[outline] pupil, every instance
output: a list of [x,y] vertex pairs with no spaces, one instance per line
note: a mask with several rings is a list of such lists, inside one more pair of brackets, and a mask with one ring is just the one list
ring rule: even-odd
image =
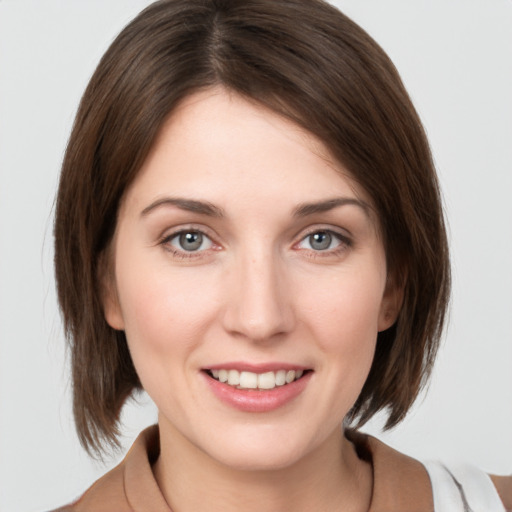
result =
[[328,249],[332,241],[332,237],[329,233],[325,232],[318,232],[310,236],[310,244],[313,249],[319,250],[323,250]]
[[189,233],[184,233],[180,235],[179,241],[182,248],[187,251],[193,251],[198,249],[201,247],[203,239],[202,234],[197,232],[187,232]]

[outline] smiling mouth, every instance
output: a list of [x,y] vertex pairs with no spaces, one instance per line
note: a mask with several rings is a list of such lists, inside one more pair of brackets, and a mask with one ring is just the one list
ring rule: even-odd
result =
[[286,370],[270,371],[262,373],[256,373],[248,371],[240,371],[233,369],[212,369],[205,372],[212,378],[222,383],[224,383],[236,389],[251,390],[271,390],[278,387],[282,387],[292,383],[300,379],[312,370]]

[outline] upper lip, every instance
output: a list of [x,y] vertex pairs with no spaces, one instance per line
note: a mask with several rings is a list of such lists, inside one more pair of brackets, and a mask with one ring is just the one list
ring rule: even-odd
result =
[[238,370],[239,372],[244,371],[255,373],[263,373],[272,371],[287,370],[305,370],[310,369],[309,367],[297,364],[278,362],[252,363],[246,362],[225,362],[223,363],[216,364],[203,368],[205,370],[219,370],[223,369],[228,370]]

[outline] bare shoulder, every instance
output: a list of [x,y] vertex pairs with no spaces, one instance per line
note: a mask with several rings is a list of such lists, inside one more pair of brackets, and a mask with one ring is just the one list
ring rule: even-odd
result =
[[507,512],[512,512],[512,475],[508,476],[502,476],[490,475],[491,479],[493,482],[503,502]]

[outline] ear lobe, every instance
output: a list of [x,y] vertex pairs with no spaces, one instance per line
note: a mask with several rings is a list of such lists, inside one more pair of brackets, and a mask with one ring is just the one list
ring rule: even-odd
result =
[[378,331],[381,332],[386,330],[392,326],[396,321],[400,312],[403,303],[405,283],[397,284],[395,279],[388,277],[380,309],[378,321]]
[[116,330],[125,330],[124,319],[121,310],[116,290],[111,290],[113,291],[108,291],[103,299],[103,307],[105,319],[110,326],[111,327]]
[[125,330],[124,320],[119,301],[114,275],[110,268],[110,264],[106,262],[108,255],[103,254],[99,262],[99,282],[101,290],[101,300],[105,319],[110,326],[111,327],[116,330]]

